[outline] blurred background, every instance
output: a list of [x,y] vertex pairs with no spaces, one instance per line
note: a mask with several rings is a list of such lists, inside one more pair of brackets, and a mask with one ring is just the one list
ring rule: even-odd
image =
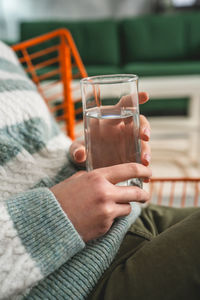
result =
[[51,19],[58,20],[84,20],[106,18],[121,18],[125,16],[131,16],[140,14],[149,13],[152,11],[152,0],[133,0],[135,1],[127,0],[83,0],[56,0],[58,1],[50,0],[0,0],[0,22],[1,28],[0,35],[1,39],[16,41],[20,40],[20,22],[27,20],[47,20]]
[[65,27],[71,31],[84,64],[89,75],[123,73],[133,73],[139,75],[139,89],[149,92],[151,100],[148,104],[141,105],[141,112],[147,116],[152,126],[152,161],[153,173],[155,177],[164,176],[199,176],[199,157],[200,75],[200,0],[55,0],[0,0],[0,39],[12,45],[58,28]]
[[82,20],[112,18],[120,19],[126,17],[141,15],[146,15],[154,13],[161,13],[196,10],[200,9],[200,0],[100,0],[55,0],[0,0],[0,38],[12,42],[17,42],[20,38],[20,23],[24,21],[37,20]]

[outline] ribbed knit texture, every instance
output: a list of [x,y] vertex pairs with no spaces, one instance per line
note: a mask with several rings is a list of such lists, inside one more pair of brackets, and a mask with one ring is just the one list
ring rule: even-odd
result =
[[[100,238],[85,244],[51,192],[48,188],[69,177],[79,169],[68,159],[68,152],[71,142],[59,129],[50,115],[45,103],[38,93],[33,83],[27,78],[18,61],[10,48],[0,42],[0,299],[78,299],[86,299],[106,269],[110,266],[131,223],[135,221],[140,212],[140,207],[136,204],[132,204],[132,211],[130,216],[117,219],[107,234]],[[66,195],[66,200],[71,195]]]
[[[63,257],[71,257],[83,248],[84,244],[81,238],[77,234],[74,228],[71,224],[52,194],[48,188],[37,188],[24,192],[21,197],[21,193],[17,196],[9,198],[7,205],[9,213],[17,227],[18,233],[20,237],[26,245],[27,250],[43,272],[44,275],[51,273],[63,263]],[[34,212],[34,219],[33,215]]]
[[131,223],[136,219],[140,212],[139,206],[134,204],[133,207],[133,211],[129,218],[122,218],[115,222],[109,233],[102,238],[89,243],[86,246],[82,251],[77,254],[57,271],[44,280],[30,292],[26,299],[86,299],[87,296],[92,290],[104,272],[110,265],[114,258],[117,252],[125,234]]

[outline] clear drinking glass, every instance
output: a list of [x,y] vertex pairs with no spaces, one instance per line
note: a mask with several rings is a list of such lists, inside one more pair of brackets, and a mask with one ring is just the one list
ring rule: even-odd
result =
[[[83,109],[84,127],[86,151],[87,156],[86,163],[86,167],[88,171],[99,168],[131,162],[135,162],[140,163],[141,156],[141,152],[139,134],[139,115],[138,92],[138,76],[126,74],[119,74],[117,75],[107,75],[87,77],[81,80],[81,86]],[[142,188],[142,183],[141,179],[134,178],[119,184],[122,185],[136,185]]]

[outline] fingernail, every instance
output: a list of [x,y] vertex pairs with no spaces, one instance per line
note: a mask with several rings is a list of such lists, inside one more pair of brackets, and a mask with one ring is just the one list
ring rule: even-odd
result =
[[85,153],[82,148],[78,148],[80,149],[76,149],[73,154],[74,158],[74,160],[80,163],[82,163],[86,158],[85,157]]
[[145,128],[143,133],[144,133],[145,136],[148,140],[150,137],[150,131],[148,127],[146,128]]
[[75,160],[78,160],[79,156],[78,151],[79,153],[79,149],[76,149],[73,154]]
[[146,153],[145,155],[144,153],[144,158],[147,163],[150,163],[151,157],[150,155]]

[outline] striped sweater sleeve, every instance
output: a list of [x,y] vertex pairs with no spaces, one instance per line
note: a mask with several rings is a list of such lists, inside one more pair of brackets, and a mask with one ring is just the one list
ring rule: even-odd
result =
[[9,199],[5,202],[0,202],[0,299],[6,299],[14,295],[21,294],[34,285],[39,281],[57,269],[78,252],[84,248],[84,242],[78,234],[69,220],[62,210],[54,196],[48,188],[38,188],[27,191]]
[[46,187],[55,184],[54,176],[58,173],[62,177],[62,168],[66,161],[66,152],[69,142],[54,124],[45,104],[34,85],[25,75],[20,65],[11,49],[0,42],[0,299],[16,299],[17,295],[23,294],[38,282],[56,270],[65,262],[85,247],[84,243],[51,191]]

